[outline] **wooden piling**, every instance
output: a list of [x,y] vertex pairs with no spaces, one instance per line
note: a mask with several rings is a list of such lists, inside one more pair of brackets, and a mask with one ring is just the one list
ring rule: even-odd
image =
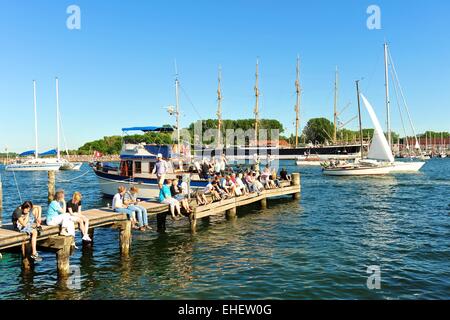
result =
[[49,203],[54,200],[55,190],[55,171],[48,171],[48,203]]
[[299,200],[300,198],[300,173],[292,173],[292,185],[295,186],[299,186],[299,192],[293,194],[293,199],[295,200]]
[[261,209],[267,209],[267,198],[264,198],[260,200],[260,205]]
[[194,233],[196,232],[197,218],[195,213],[191,213],[189,216],[189,217],[191,232]]
[[234,208],[231,208],[227,210],[226,211],[226,218],[228,219],[232,219],[236,218],[236,215],[237,211],[236,207],[232,207]]
[[166,222],[167,214],[166,212],[162,212],[157,214],[157,232],[165,232],[166,228]]
[[132,238],[132,234],[131,232],[132,228],[131,225],[131,221],[127,220],[125,221],[121,221],[116,223],[116,226],[119,230],[120,250],[121,254],[124,255],[128,255],[130,250]]
[[57,271],[59,277],[67,277],[70,272],[70,262],[71,248],[74,241],[74,238],[70,236],[52,236],[38,243],[39,247],[42,247],[56,252]]
[[27,272],[31,270],[33,266],[33,262],[31,258],[30,257],[31,249],[31,245],[28,241],[23,243],[22,244],[21,248],[22,262],[22,267],[25,272]]

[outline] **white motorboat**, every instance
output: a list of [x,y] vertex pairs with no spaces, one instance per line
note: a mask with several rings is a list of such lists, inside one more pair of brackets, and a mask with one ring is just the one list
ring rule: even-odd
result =
[[68,160],[62,159],[63,163],[61,167],[60,166],[60,170],[67,170],[78,171],[81,169],[82,163],[83,162],[69,162]]

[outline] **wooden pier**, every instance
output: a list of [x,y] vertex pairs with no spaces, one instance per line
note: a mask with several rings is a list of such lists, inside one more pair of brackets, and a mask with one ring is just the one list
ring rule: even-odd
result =
[[[267,198],[291,195],[293,199],[300,199],[300,177],[299,173],[293,173],[291,181],[283,181],[280,188],[265,190],[258,194],[254,193],[219,201],[203,206],[196,206],[195,201],[190,201],[194,211],[186,218],[189,218],[191,233],[196,231],[197,220],[211,216],[224,215],[229,219],[235,218],[237,214],[237,208],[259,202],[262,210],[267,208]],[[95,245],[94,230],[101,227],[108,227],[119,230],[119,243],[121,255],[129,255],[132,239],[132,226],[126,215],[117,213],[108,208],[84,210],[82,214],[89,218],[89,234],[93,241],[88,245]],[[43,225],[43,229],[37,243],[39,250],[51,251],[56,253],[57,270],[60,277],[68,277],[70,264],[69,259],[74,238],[59,235],[60,230],[59,226],[49,226]],[[33,265],[33,260],[29,258],[30,250],[30,244],[27,235],[14,230],[10,224],[0,228],[0,251],[13,248],[21,249],[23,270],[29,270]],[[168,205],[155,202],[143,202],[139,203],[146,208],[149,216],[157,216],[157,230],[163,233],[166,229],[166,218],[169,213]]]

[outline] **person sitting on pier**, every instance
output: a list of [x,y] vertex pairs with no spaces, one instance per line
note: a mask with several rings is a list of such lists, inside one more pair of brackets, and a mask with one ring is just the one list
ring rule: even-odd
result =
[[258,196],[264,190],[264,186],[263,185],[258,179],[259,173],[257,172],[252,172],[251,176],[251,180],[253,184],[254,190],[254,191],[258,193]]
[[291,176],[290,176],[285,168],[281,168],[283,169],[280,172],[280,176],[281,180],[289,181],[291,180]]
[[52,226],[61,226],[61,230],[60,235],[65,236],[75,236],[75,226],[70,214],[66,212],[66,207],[67,209],[66,203],[64,199],[65,195],[63,190],[59,190],[55,193],[54,200],[50,204],[48,208],[46,219],[47,225]]
[[229,175],[227,175],[225,179],[225,184],[229,191],[232,196],[241,196],[242,194],[240,190],[241,189],[238,189],[235,183],[234,183]]
[[[41,219],[38,210],[34,209],[39,206],[33,206],[32,201],[25,201],[23,204],[15,209],[12,215],[12,221],[14,229],[20,232],[25,233],[30,237],[32,252],[30,257],[36,262],[42,261],[42,259],[39,255],[36,248],[38,233],[37,226],[41,227],[37,223],[37,221]],[[36,222],[36,227],[34,224]]]
[[192,211],[192,209],[190,208],[188,199],[182,192],[178,186],[179,179],[177,178],[176,178],[172,180],[172,184],[170,187],[171,194],[175,199],[179,201],[184,209],[187,213],[191,213]]
[[[179,201],[173,198],[171,194],[170,188],[172,184],[172,180],[170,179],[166,179],[165,182],[160,189],[159,198],[160,203],[168,204],[170,206],[170,210],[171,214],[173,220],[178,220],[178,219],[181,215],[180,209],[180,205]],[[175,215],[175,208],[177,212],[177,215]]]
[[261,183],[263,184],[266,189],[272,189],[276,188],[275,184],[273,180],[270,180],[271,172],[267,164],[265,168],[262,172],[260,178]]
[[112,201],[112,209],[114,212],[127,214],[127,215],[131,222],[133,227],[133,229],[139,229],[136,225],[136,223],[135,212],[127,207],[128,206],[124,204],[123,199],[126,192],[126,188],[122,185],[118,187],[118,193],[115,194]]
[[66,210],[71,216],[73,222],[78,223],[83,236],[82,239],[83,241],[90,242],[92,241],[88,234],[89,226],[89,219],[85,216],[81,214],[81,208],[82,206],[81,201],[82,197],[80,192],[74,192],[72,199],[68,201],[66,206]]
[[151,228],[148,224],[148,220],[147,209],[139,205],[139,200],[137,197],[139,190],[137,187],[133,186],[124,194],[123,201],[124,205],[129,209],[134,211],[137,217],[139,229],[140,231],[151,230]]
[[[216,185],[215,181],[209,181],[201,193],[206,200],[206,195],[211,195],[213,203],[214,201],[218,201],[222,199],[219,192],[217,192],[217,191],[213,184],[215,183]],[[207,204],[209,204],[208,202]]]
[[225,190],[220,187],[219,182],[218,180],[213,180],[211,183],[215,192],[219,195],[219,200],[225,199],[229,197],[228,193]]
[[210,175],[210,167],[205,157],[202,162],[200,174],[200,178],[205,179],[209,179]]
[[242,179],[243,179],[243,175],[241,172],[236,178],[236,174],[234,173],[233,172],[232,177],[235,177],[235,182],[237,189],[239,189],[242,194],[246,195],[248,194],[248,190],[246,185],[245,184]]

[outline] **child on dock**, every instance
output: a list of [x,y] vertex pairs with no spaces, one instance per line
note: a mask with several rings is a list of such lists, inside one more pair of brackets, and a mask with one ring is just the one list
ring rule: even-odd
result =
[[112,208],[114,212],[127,214],[127,215],[131,222],[133,226],[133,229],[139,229],[139,228],[136,224],[135,211],[132,210],[127,207],[128,206],[124,204],[124,196],[126,192],[126,188],[122,185],[118,187],[118,193],[115,194],[113,198],[112,204]]
[[[161,186],[160,190],[159,199],[160,203],[168,204],[170,206],[170,210],[171,214],[173,220],[178,220],[178,217],[181,217],[180,206],[180,205],[179,201],[173,198],[172,197],[171,193],[170,188],[172,184],[172,180],[170,179],[166,179],[165,184]],[[177,215],[175,215],[175,208],[177,212]]]
[[172,184],[170,187],[171,194],[175,199],[179,201],[184,209],[187,213],[192,213],[192,210],[189,205],[188,199],[182,192],[178,186],[179,179],[177,178],[176,178],[172,180]]
[[54,200],[50,204],[47,212],[46,221],[47,225],[52,226],[61,226],[62,229],[60,234],[64,236],[75,236],[75,226],[70,214],[66,212],[66,203],[64,197],[64,190],[59,190],[55,193]]
[[151,230],[151,228],[148,224],[148,217],[146,208],[143,207],[139,205],[139,201],[137,197],[139,190],[136,186],[132,186],[129,191],[125,193],[124,198],[123,200],[124,204],[128,206],[127,208],[134,211],[136,213],[140,231]]
[[[12,215],[12,222],[15,230],[20,232],[25,233],[30,237],[32,252],[30,257],[36,262],[42,261],[42,259],[37,252],[36,247],[38,232],[37,227],[41,228],[40,223],[41,218],[39,208],[38,210],[39,206],[33,206],[32,201],[25,201],[23,204],[15,209]],[[33,225],[36,221],[36,227]]]
[[88,234],[89,226],[89,219],[85,216],[81,214],[81,201],[82,197],[80,192],[74,192],[72,199],[67,202],[67,207],[66,211],[71,215],[71,218],[74,223],[78,223],[83,236],[82,239],[83,241],[90,242],[92,241]]

